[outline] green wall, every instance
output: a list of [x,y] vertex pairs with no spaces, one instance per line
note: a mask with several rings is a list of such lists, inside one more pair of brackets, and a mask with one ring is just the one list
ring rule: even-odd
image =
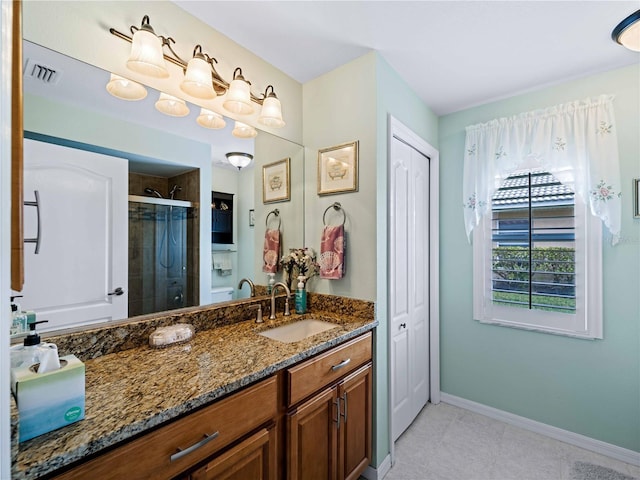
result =
[[[632,178],[640,178],[640,66],[633,66],[574,81],[441,117],[439,125],[440,166],[441,370],[442,391],[524,417],[632,450],[640,451],[640,220],[632,218]],[[601,94],[614,94],[624,200],[621,243],[611,248],[609,234],[604,234],[603,260],[604,300],[604,339],[591,341],[481,324],[472,319],[472,247],[467,241],[463,227],[462,184],[465,126],[544,107]]]
[[[313,291],[376,301],[376,318],[379,322],[374,341],[374,452],[373,465],[379,466],[389,453],[389,429],[387,303],[387,147],[388,115],[391,114],[437,148],[438,119],[386,62],[379,54],[372,52],[303,85],[303,103],[305,159],[305,243],[318,249],[324,209],[334,201],[340,201],[347,214],[347,228],[349,243],[346,278],[336,281],[314,279],[311,287]],[[359,139],[359,188],[357,192],[323,197],[317,195],[317,149]]]

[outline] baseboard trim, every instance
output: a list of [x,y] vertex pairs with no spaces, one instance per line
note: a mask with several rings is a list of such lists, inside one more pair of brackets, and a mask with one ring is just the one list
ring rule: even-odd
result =
[[633,465],[640,466],[640,453],[586,436],[536,421],[482,404],[453,395],[441,392],[441,401],[455,406],[499,420],[511,425],[518,427],[562,441]]
[[387,455],[379,466],[376,469],[369,465],[361,475],[368,480],[380,480],[384,478],[387,474],[391,468],[391,459],[390,455]]

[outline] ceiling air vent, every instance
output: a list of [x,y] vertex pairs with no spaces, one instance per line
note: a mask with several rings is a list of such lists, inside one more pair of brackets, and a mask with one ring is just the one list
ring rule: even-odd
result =
[[46,65],[42,62],[36,61],[32,59],[26,59],[24,75],[26,79],[31,79],[39,81],[49,85],[56,85],[62,75],[62,72],[52,67]]

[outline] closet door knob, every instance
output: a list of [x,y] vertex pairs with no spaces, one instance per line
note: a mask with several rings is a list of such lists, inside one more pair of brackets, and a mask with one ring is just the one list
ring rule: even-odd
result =
[[108,293],[109,296],[114,296],[112,295],[119,296],[124,294],[124,290],[120,287],[118,287],[113,291]]
[[406,323],[401,323],[400,326],[402,328],[406,328]]

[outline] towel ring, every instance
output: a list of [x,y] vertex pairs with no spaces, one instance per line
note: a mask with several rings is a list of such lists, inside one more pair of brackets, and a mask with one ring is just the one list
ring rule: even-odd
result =
[[344,210],[339,202],[334,202],[333,204],[328,207],[327,208],[324,212],[323,217],[323,225],[326,226],[326,222],[325,218],[328,211],[332,208],[337,211],[339,210],[342,212],[343,216],[343,220],[341,226],[345,225],[346,219],[346,214]]
[[278,209],[273,209],[267,216],[265,221],[265,225],[268,229],[269,218],[271,215],[275,215],[275,216],[278,220],[278,230],[280,229],[281,223],[281,218],[279,217],[279,213],[280,213]]

